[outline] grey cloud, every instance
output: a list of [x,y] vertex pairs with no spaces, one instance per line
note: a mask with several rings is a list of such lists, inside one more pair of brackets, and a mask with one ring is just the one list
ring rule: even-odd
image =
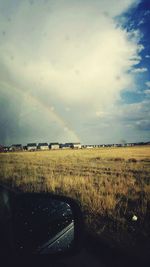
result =
[[146,131],[150,131],[150,120],[139,120],[141,121],[136,121],[135,125],[137,128],[138,129],[144,131],[142,130]]
[[4,92],[2,91],[4,90],[0,90],[1,95],[0,100],[0,142],[5,144],[6,143],[10,143],[21,137],[23,133],[21,128],[19,126],[20,108],[21,103],[21,99],[19,95],[16,96],[16,95]]
[[29,105],[28,101],[25,100],[21,93],[14,94],[14,92],[8,91],[5,87],[3,91],[1,88],[0,92],[1,96],[0,101],[0,141],[2,144],[23,143],[25,144],[29,142],[41,142],[45,141],[49,142],[54,141],[69,141],[70,132],[68,132],[68,137],[67,134],[59,123],[52,117],[50,113],[42,110],[39,106],[32,103],[32,105]]

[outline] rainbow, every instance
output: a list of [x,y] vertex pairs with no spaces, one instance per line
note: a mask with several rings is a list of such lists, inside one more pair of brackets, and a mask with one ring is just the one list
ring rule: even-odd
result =
[[3,83],[2,85],[9,90],[17,91],[16,92],[16,93],[20,93],[30,100],[32,103],[40,107],[41,108],[62,127],[64,131],[66,129],[69,135],[72,137],[74,142],[80,142],[80,138],[78,136],[69,124],[51,107],[47,104],[42,101],[42,100],[28,92],[25,92],[24,90],[11,86],[6,83]]

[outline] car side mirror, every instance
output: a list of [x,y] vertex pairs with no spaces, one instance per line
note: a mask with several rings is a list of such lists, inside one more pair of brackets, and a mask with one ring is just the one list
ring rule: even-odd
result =
[[14,255],[32,255],[41,254],[58,255],[75,251],[80,247],[83,230],[83,223],[81,210],[76,202],[70,198],[66,197],[53,195],[48,193],[13,193],[3,188],[0,191],[1,205],[0,203],[1,225],[3,224],[6,230],[9,245]]

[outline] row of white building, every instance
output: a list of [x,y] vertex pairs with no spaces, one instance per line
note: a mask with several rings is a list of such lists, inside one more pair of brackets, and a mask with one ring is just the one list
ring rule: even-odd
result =
[[41,150],[41,151],[45,150],[49,150],[66,149],[89,149],[105,147],[128,147],[144,145],[150,145],[150,142],[139,142],[135,143],[117,144],[111,144],[93,145],[82,145],[79,143],[67,143],[63,144],[57,143],[36,143],[28,143],[28,144],[24,146],[21,144],[14,144],[10,146],[6,146],[0,145],[0,152],[19,151],[34,151]]
[[55,143],[38,143],[28,143],[28,144],[24,146],[21,144],[13,144],[10,146],[0,146],[0,152],[17,151],[29,151],[44,150],[48,150],[53,149],[51,150],[64,149],[71,149],[69,148],[76,149],[81,149],[82,147],[80,143],[67,143],[63,144]]

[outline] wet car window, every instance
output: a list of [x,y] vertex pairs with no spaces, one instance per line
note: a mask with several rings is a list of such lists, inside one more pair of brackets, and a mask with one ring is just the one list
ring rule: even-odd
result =
[[17,210],[15,214],[14,225],[14,234],[16,241],[18,251],[22,253],[34,253],[41,247],[62,231],[64,229],[73,222],[73,215],[70,206],[66,203],[56,200],[47,200],[49,199],[44,200],[39,198],[40,199],[24,199],[24,201],[21,201],[21,205],[17,205]]

